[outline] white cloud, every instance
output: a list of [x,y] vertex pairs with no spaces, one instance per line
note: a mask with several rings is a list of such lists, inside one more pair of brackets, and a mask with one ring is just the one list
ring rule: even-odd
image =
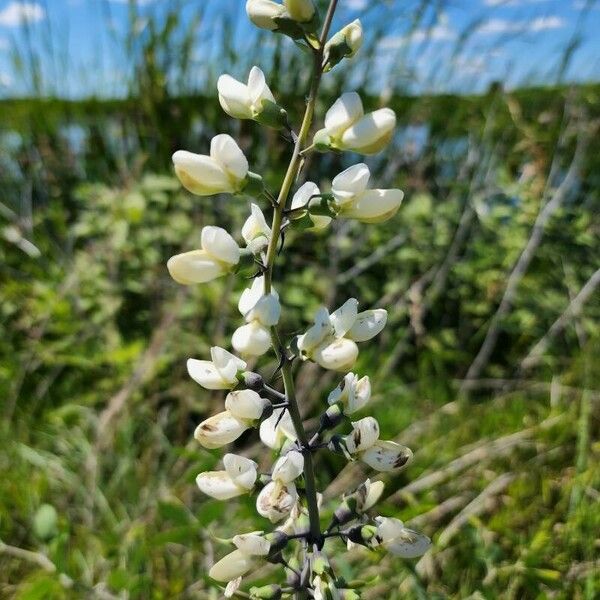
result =
[[434,41],[445,41],[455,39],[456,33],[446,24],[439,24],[428,28],[420,29],[401,35],[392,35],[384,37],[379,43],[379,49],[396,49],[408,43],[418,43],[425,40]]
[[8,4],[5,8],[0,11],[0,26],[12,27],[16,27],[26,22],[30,23],[43,20],[46,15],[44,8],[39,4],[31,2],[22,2],[15,0]]
[[481,25],[478,29],[478,33],[484,35],[489,35],[511,33],[527,33],[558,29],[564,27],[566,24],[565,20],[556,16],[549,16],[545,17],[540,17],[527,21],[517,21],[502,19],[491,19]]

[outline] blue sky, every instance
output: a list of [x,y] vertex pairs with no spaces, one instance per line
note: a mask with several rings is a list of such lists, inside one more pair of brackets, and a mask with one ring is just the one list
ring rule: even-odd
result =
[[[437,10],[429,9],[417,23],[413,19],[419,0],[341,0],[334,27],[338,27],[360,15],[369,41],[377,45],[377,71],[371,74],[371,85],[379,92],[396,86],[413,92],[484,91],[491,81],[500,80],[510,87],[531,83],[556,82],[565,48],[578,41],[564,78],[570,81],[600,81],[600,1],[589,0],[436,0]],[[33,94],[33,73],[40,72],[38,88],[44,93],[73,97],[94,95],[117,96],[125,93],[131,76],[131,62],[124,49],[124,40],[132,40],[130,25],[131,7],[127,0],[0,0],[0,96]],[[245,17],[243,0],[137,0],[136,32],[142,35],[149,19],[161,20],[169,10],[177,10],[185,24],[204,3],[206,14],[195,40],[193,74],[184,86],[191,91],[205,85],[204,73],[219,60],[210,34],[221,30],[223,17],[232,17],[236,22],[233,39],[240,54],[255,48],[257,33]]]

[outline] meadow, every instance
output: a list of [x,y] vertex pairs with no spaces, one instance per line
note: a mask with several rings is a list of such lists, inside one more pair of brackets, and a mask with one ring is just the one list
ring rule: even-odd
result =
[[[320,304],[336,306],[350,296],[389,310],[389,325],[375,343],[364,345],[355,371],[372,377],[374,414],[384,433],[413,448],[415,460],[405,472],[387,477],[382,513],[396,516],[432,536],[434,548],[416,563],[358,550],[337,561],[335,568],[349,580],[372,580],[366,599],[594,599],[600,597],[600,374],[600,261],[600,84],[557,84],[506,90],[500,83],[479,94],[413,94],[398,88],[385,100],[398,114],[398,129],[386,158],[369,158],[370,171],[381,187],[400,187],[407,194],[397,217],[375,228],[351,221],[334,221],[332,236],[286,234],[286,253],[277,265],[287,334],[302,331]],[[179,147],[201,152],[215,133],[232,133],[272,189],[277,189],[290,155],[290,144],[280,134],[226,118],[215,99],[213,84],[195,90],[165,85],[174,73],[189,72],[184,48],[202,26],[201,13],[194,27],[162,20],[154,22],[131,50],[132,88],[124,98],[66,99],[46,94],[0,101],[0,261],[0,597],[21,600],[87,598],[115,599],[220,598],[206,570],[225,551],[219,538],[266,527],[249,497],[222,504],[200,494],[194,483],[197,473],[214,468],[222,453],[204,450],[192,437],[196,424],[220,408],[223,395],[203,390],[186,376],[185,359],[207,355],[210,345],[229,345],[241,283],[229,277],[204,286],[180,287],[170,279],[165,264],[170,255],[197,247],[202,226],[215,223],[238,232],[248,211],[245,201],[228,197],[196,198],[183,190],[172,173],[170,155]],[[269,50],[271,87],[297,123],[306,76],[301,58],[281,42]],[[318,416],[337,381],[334,375],[308,362],[298,366],[298,397],[307,420]],[[358,462],[341,469],[342,458],[324,454],[317,469],[327,502],[366,478],[368,470]],[[317,183],[355,162],[356,156],[312,154],[306,161]],[[335,76],[318,101],[321,115],[356,74]],[[256,432],[248,432],[234,446],[237,453],[261,458]],[[367,79],[357,87],[371,109],[383,102]],[[258,59],[223,51],[222,71]],[[255,582],[269,582],[269,566],[252,573]],[[367,60],[377,60],[375,51],[367,49]],[[228,44],[225,27],[218,43]],[[276,360],[264,370],[276,372]]]

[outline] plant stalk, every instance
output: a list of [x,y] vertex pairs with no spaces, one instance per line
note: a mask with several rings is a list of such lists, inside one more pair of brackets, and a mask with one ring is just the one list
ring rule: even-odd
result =
[[[285,176],[275,205],[271,229],[271,237],[266,255],[264,274],[264,295],[271,293],[273,275],[273,270],[280,238],[280,232],[285,208],[292,187],[298,175],[303,159],[301,153],[307,141],[314,115],[319,86],[323,72],[322,65],[324,47],[327,39],[338,0],[331,0],[324,21],[319,46],[315,51],[311,84],[306,107],[301,126]],[[271,331],[272,342],[275,352],[282,363],[281,368],[288,408],[298,439],[304,450],[304,471],[306,500],[309,514],[310,532],[310,542],[319,544],[322,540],[313,460],[309,447],[309,441],[303,423],[296,396],[293,375],[290,360],[286,357],[277,328],[273,327]]]

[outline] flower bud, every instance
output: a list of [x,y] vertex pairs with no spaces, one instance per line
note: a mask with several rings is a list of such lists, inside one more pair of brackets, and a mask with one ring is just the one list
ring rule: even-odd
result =
[[271,551],[271,545],[266,536],[262,535],[262,532],[253,532],[245,534],[240,534],[233,537],[232,541],[235,546],[249,556],[267,556]]
[[291,209],[294,210],[305,208],[309,214],[313,225],[315,229],[320,229],[326,227],[331,221],[331,216],[318,215],[318,211],[313,212],[310,207],[311,201],[318,199],[315,197],[320,195],[319,189],[315,183],[311,182],[306,182],[297,190],[292,199],[291,205]]
[[288,14],[292,19],[298,22],[308,22],[312,20],[315,14],[315,7],[312,0],[284,0],[284,4]]
[[341,338],[335,340],[331,343],[318,347],[314,353],[314,360],[325,369],[329,369],[335,371],[345,371],[353,367],[358,356],[359,351],[354,341],[345,338]]
[[330,70],[344,58],[349,58],[353,57],[363,44],[363,30],[360,20],[356,19],[336,33],[332,37],[326,44],[325,49],[325,55],[327,58],[327,65],[326,70]]
[[212,139],[209,156],[197,154],[181,150],[174,153],[172,158],[177,176],[185,188],[196,195],[205,196],[221,193],[237,193],[244,187],[248,170],[248,162],[242,151],[232,137],[226,134],[219,134]]
[[227,396],[225,402],[225,408],[235,417],[242,420],[256,421],[261,418],[264,413],[265,408],[271,405],[268,399],[263,398],[255,391],[248,389],[231,391]]
[[367,546],[372,545],[376,538],[377,534],[377,527],[372,525],[359,525],[350,529],[347,537],[353,542],[360,545]]
[[263,377],[259,374],[254,372],[249,371],[245,371],[242,375],[242,382],[246,387],[255,391],[261,391],[264,386],[264,381]]
[[248,357],[256,357],[261,356],[267,352],[271,346],[271,338],[269,330],[257,322],[252,322],[237,328],[232,337],[232,345],[235,350],[242,355]]

